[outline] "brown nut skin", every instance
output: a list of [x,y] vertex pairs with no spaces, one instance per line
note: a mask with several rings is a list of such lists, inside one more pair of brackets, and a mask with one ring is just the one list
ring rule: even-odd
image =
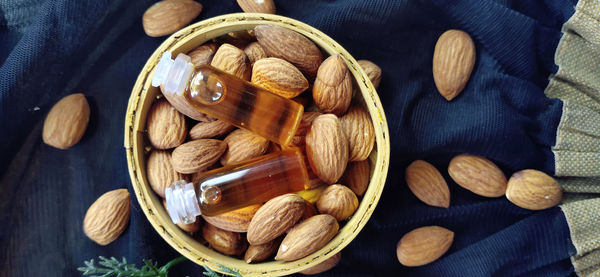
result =
[[407,167],[405,177],[409,188],[418,199],[428,205],[436,207],[448,208],[450,205],[450,193],[448,185],[441,174],[434,166],[423,160],[418,160],[413,162]]
[[294,98],[304,91],[309,87],[309,82],[299,70],[292,64],[282,59],[273,57],[269,58],[264,58],[255,62],[252,71],[251,82],[256,85],[265,89],[271,92],[287,98]]
[[168,101],[162,99],[153,103],[153,104],[148,114],[146,127],[147,129],[148,138],[152,146],[157,149],[170,149],[179,146],[185,141],[187,134],[187,125],[185,116],[176,110]]
[[211,166],[216,163],[227,148],[227,144],[222,141],[213,139],[198,139],[200,140],[189,141],[177,147],[172,153],[172,164],[174,169],[178,172],[185,174],[192,174],[203,170]]
[[475,45],[469,35],[463,31],[459,30],[448,30],[441,35],[435,46],[433,58],[433,68],[432,68],[434,80],[440,94],[449,101],[456,97],[465,87],[469,79],[475,63],[476,57]]
[[280,246],[276,256],[274,260],[287,261],[292,261],[300,259],[309,255],[320,249],[328,243],[339,231],[339,225],[336,219],[330,215],[326,214],[319,214],[321,215],[316,215],[303,221],[292,228],[285,237]]
[[210,42],[205,44],[204,44],[196,48],[187,54],[191,59],[191,61],[195,66],[206,65],[210,64],[215,53],[217,49],[217,47],[216,43]]
[[215,120],[208,122],[199,122],[193,126],[189,133],[189,139],[194,140],[208,138],[213,138],[222,136],[228,134],[236,128],[234,126],[224,121],[220,120]]
[[228,255],[241,255],[247,249],[248,245],[246,241],[243,237],[241,233],[232,232],[228,231],[218,228],[211,224],[205,223],[202,229],[202,235],[204,239],[208,242],[210,246],[219,252]]
[[349,149],[348,142],[340,121],[334,114],[323,114],[314,119],[310,129],[305,137],[306,151],[310,167],[315,174],[323,181],[328,184],[332,184],[338,181],[343,174],[348,163]]
[[263,204],[255,204],[241,208],[214,216],[202,216],[205,221],[217,227],[228,231],[237,232],[247,232],[251,220],[258,210]]
[[247,80],[246,72],[248,65],[247,63],[248,59],[244,51],[230,44],[226,43],[220,46],[217,50],[212,59],[210,65],[242,79]]
[[161,37],[175,32],[189,24],[192,20],[198,16],[202,10],[202,5],[198,2],[191,0],[179,0],[177,1],[159,1],[146,10],[143,16],[142,21],[144,30],[147,35],[153,37]]
[[170,151],[160,150],[153,150],[148,157],[146,164],[148,182],[156,194],[163,198],[165,197],[165,189],[174,182],[180,180],[189,180],[189,176],[180,173],[174,170],[171,160],[172,160]]
[[340,180],[340,182],[348,187],[359,197],[363,196],[368,187],[370,179],[370,163],[367,159],[363,161],[353,162],[348,163],[346,170],[344,174]]
[[315,76],[323,58],[321,51],[312,41],[301,34],[283,27],[272,25],[259,25],[254,28],[254,32],[258,42],[265,51],[269,57],[276,57],[287,61],[293,64],[310,78]]
[[397,245],[397,256],[399,261],[402,265],[411,267],[424,265],[432,262],[438,259],[449,249],[452,244],[454,236],[453,232],[445,228],[437,226],[424,226],[411,231],[403,236]]
[[338,55],[334,55],[327,58],[319,67],[313,87],[313,99],[316,105],[325,113],[332,113],[338,116],[345,114],[351,102],[353,88],[351,75],[342,57]]
[[265,154],[269,147],[270,143],[268,140],[252,132],[245,129],[237,129],[229,134],[224,140],[227,145],[227,151],[221,156],[220,161],[222,165],[226,165],[241,162]]
[[256,212],[249,225],[247,235],[248,242],[253,245],[259,244],[263,244],[276,238],[282,234],[296,223],[302,215],[305,208],[305,200],[297,194],[289,193],[274,198],[268,201]]
[[276,10],[275,5],[273,0],[263,0],[259,1],[253,0],[237,0],[237,2],[240,7],[244,12],[249,13],[262,13],[275,14]]
[[299,273],[306,275],[312,275],[321,273],[327,271],[331,269],[337,265],[341,259],[341,252],[336,253],[336,254],[322,262],[307,269],[300,271]]
[[365,72],[375,88],[376,89],[378,88],[381,80],[382,71],[381,68],[374,63],[368,60],[357,60],[358,63]]
[[266,53],[263,48],[262,48],[258,42],[252,42],[245,47],[244,50],[245,53],[248,58],[250,65],[253,66],[255,62],[261,59],[267,58],[268,57]]
[[279,247],[283,237],[278,237],[280,238],[275,239],[263,244],[254,245],[250,245],[246,251],[244,256],[244,260],[246,263],[250,263],[263,261],[274,255]]
[[79,142],[85,133],[89,121],[90,111],[89,105],[84,95],[80,93],[65,96],[54,105],[49,112],[44,122],[42,136],[44,143],[59,149],[67,149]]
[[453,158],[450,162],[448,168],[448,172],[451,178],[460,186],[476,194],[486,197],[499,197],[505,194],[507,185],[507,181],[503,172],[491,161],[483,157],[466,154],[462,154]]
[[311,203],[307,200],[305,200],[305,208],[301,217],[299,221],[301,221],[300,222],[313,216],[318,214],[317,210],[314,204]]
[[347,112],[347,113],[340,118],[344,131],[347,137],[350,149],[349,156],[349,161],[362,161],[368,158],[374,146],[375,138],[375,132],[371,118],[367,111],[362,107],[354,104]]
[[323,214],[329,214],[336,218],[336,220],[340,221],[348,219],[355,212],[358,207],[358,200],[355,194],[347,187],[339,184],[335,184],[327,187],[320,195],[316,203],[318,211]]
[[543,172],[537,170],[527,169],[513,174],[509,180],[506,192],[506,197],[514,204],[522,208],[532,210],[541,210],[553,207],[559,204],[562,200],[563,192],[561,186],[551,177]]
[[117,239],[123,232],[126,228],[129,221],[130,213],[130,199],[127,189],[117,189],[105,193],[101,196],[88,208],[83,221],[83,229],[86,236],[100,245],[106,245]]

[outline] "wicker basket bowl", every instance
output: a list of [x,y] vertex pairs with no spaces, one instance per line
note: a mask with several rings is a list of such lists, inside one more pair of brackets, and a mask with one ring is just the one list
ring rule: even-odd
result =
[[[205,265],[216,271],[220,269],[219,265],[234,269],[244,276],[278,276],[292,274],[317,264],[334,255],[351,242],[368,221],[382,193],[387,173],[390,153],[388,127],[377,93],[365,73],[351,55],[336,42],[320,31],[304,23],[285,17],[267,14],[238,13],[214,17],[189,26],[175,33],[163,42],[148,60],[138,77],[130,96],[125,121],[125,135],[124,144],[131,181],[139,204],[153,227],[169,244],[184,256],[200,265]],[[339,233],[323,248],[304,258],[292,262],[270,261],[248,265],[243,260],[221,254],[207,247],[184,232],[171,222],[160,197],[156,195],[148,184],[145,164],[149,147],[145,131],[147,114],[153,102],[160,94],[160,90],[150,85],[154,70],[163,52],[169,50],[175,55],[179,53],[186,53],[207,41],[228,33],[250,29],[259,24],[269,24],[281,26],[298,32],[310,39],[328,55],[339,54],[345,61],[354,79],[355,95],[368,110],[372,119],[376,135],[375,146],[369,158],[371,162],[371,174],[369,186],[363,197],[357,210],[350,220],[341,225]]]

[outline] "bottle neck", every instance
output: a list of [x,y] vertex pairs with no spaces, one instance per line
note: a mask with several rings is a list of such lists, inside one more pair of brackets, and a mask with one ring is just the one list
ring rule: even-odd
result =
[[193,183],[189,183],[183,180],[175,181],[170,187],[165,188],[166,203],[168,212],[173,223],[177,224],[178,223],[189,224],[196,221],[197,216],[201,215],[201,211],[199,205],[197,195]]
[[171,52],[167,51],[162,55],[161,59],[156,67],[152,80],[152,86],[157,87],[164,84],[163,93],[182,95],[189,83],[193,72],[194,72],[194,67],[189,56],[179,53],[175,60],[171,59]]

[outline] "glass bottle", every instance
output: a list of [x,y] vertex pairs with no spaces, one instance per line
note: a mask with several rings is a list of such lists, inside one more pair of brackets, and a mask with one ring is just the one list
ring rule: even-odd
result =
[[253,204],[261,203],[283,194],[307,189],[309,185],[309,179],[303,156],[299,148],[292,147],[280,152],[273,153],[255,158],[244,162],[204,172],[196,183],[189,183],[183,180],[177,181],[165,190],[167,209],[172,221],[176,224],[180,222],[187,224],[195,222],[197,216],[202,215],[211,216]]
[[284,146],[288,145],[295,134],[303,113],[303,106],[291,100],[275,94],[213,67],[206,65],[195,67],[191,62],[190,57],[184,54],[179,54],[175,60],[171,60],[171,53],[167,50],[161,58],[152,79],[152,86],[157,87],[164,84],[163,93],[182,95],[186,100],[187,104],[199,111],[220,119],[239,127],[247,129],[261,136]]

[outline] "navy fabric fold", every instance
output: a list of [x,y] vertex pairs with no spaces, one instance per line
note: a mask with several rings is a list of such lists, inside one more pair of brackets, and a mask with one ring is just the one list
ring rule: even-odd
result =
[[[453,183],[446,172],[449,160],[456,154],[466,152],[487,157],[497,163],[507,176],[519,169],[534,168],[553,174],[554,160],[550,147],[555,144],[556,129],[561,116],[562,102],[544,96],[549,75],[556,71],[554,56],[562,25],[573,14],[575,1],[464,0],[460,1],[440,0],[356,0],[340,1],[304,0],[300,1],[276,1],[278,13],[310,24],[335,39],[357,59],[370,59],[383,69],[382,82],[378,91],[388,119],[391,143],[390,173],[380,201],[371,219],[355,240],[343,250],[340,265],[321,276],[568,276],[574,274],[569,257],[575,253],[564,216],[557,208],[536,212],[519,209],[504,198],[488,199],[475,195]],[[0,223],[4,227],[0,233],[0,276],[78,276],[76,269],[86,260],[102,255],[122,257],[139,264],[146,257],[163,264],[179,255],[152,228],[139,207],[130,183],[123,146],[123,129],[128,98],[136,78],[149,56],[165,38],[150,38],[142,31],[141,16],[153,1],[58,1],[0,2],[0,126],[3,131],[0,140]],[[463,29],[473,37],[477,51],[477,61],[471,78],[464,91],[450,103],[436,91],[431,71],[433,48],[438,37],[447,29]],[[95,199],[105,192],[117,188],[128,188],[133,197],[130,226],[121,237],[108,246],[98,246],[83,235],[81,224],[86,210]],[[90,125],[82,141],[67,151],[52,148],[40,142],[43,118],[52,105],[62,97],[72,93],[84,93],[91,105]],[[427,225],[440,225],[455,232],[455,241],[446,255],[432,264],[415,268],[402,267],[396,259],[395,248],[397,242],[408,230]],[[450,209],[428,207],[413,196],[404,182],[404,168],[415,159],[428,160],[441,171],[450,186],[452,200]],[[197,20],[240,11],[235,1],[201,0],[204,8]],[[202,268],[189,261],[174,267],[172,276],[201,275]]]

